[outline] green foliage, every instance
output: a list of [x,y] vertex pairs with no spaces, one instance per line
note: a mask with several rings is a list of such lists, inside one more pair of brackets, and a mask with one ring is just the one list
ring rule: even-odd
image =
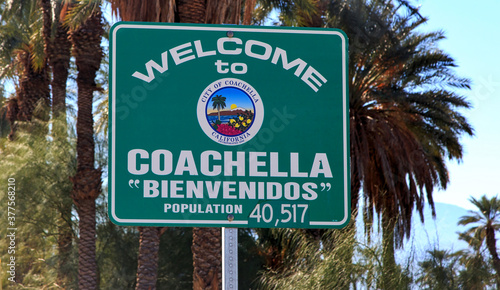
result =
[[7,118],[7,99],[5,95],[5,91],[3,86],[4,85],[0,84],[0,138],[6,138],[10,131],[10,126],[9,122]]
[[321,1],[305,0],[299,0],[295,1],[287,0],[282,1],[278,0],[259,0],[255,15],[256,15],[256,22],[262,25],[271,12],[275,11],[279,13],[279,23],[275,23],[275,25],[292,26],[303,26],[309,22],[311,18],[318,14],[316,5]]
[[238,276],[240,289],[253,289],[257,288],[259,273],[264,271],[265,260],[259,253],[259,248],[257,244],[255,232],[251,229],[246,229],[242,228],[238,230]]
[[[75,167],[73,139],[59,140],[53,136],[59,129],[61,121],[56,120],[48,124],[36,119],[31,123],[20,124],[14,141],[1,140],[0,151],[1,160],[0,165],[1,194],[0,199],[6,201],[7,178],[14,178],[16,194],[15,205],[17,235],[15,256],[18,263],[16,275],[17,282],[21,285],[33,287],[48,287],[56,285],[58,272],[58,260],[57,241],[61,227],[73,229],[73,217],[60,215],[65,208],[71,207],[70,193],[73,186],[68,178],[74,174]],[[3,238],[0,242],[0,248],[3,262],[7,259],[7,240]],[[6,207],[0,207],[0,213],[2,220],[7,220],[6,213]],[[76,268],[70,268],[68,272],[74,272]],[[5,236],[5,226],[1,234]]]
[[193,263],[191,250],[192,240],[192,228],[172,227],[174,228],[166,228],[161,237],[159,255],[158,278],[157,285],[158,289],[171,289],[175,290],[188,289],[192,289],[192,283]]
[[0,51],[0,77],[15,78],[23,68],[18,66],[22,64],[15,58],[22,52],[27,53],[31,59],[31,64],[35,70],[43,68],[44,54],[44,44],[42,40],[42,19],[40,10],[37,1],[29,1],[25,0],[15,1],[6,1],[4,0],[0,2],[0,45],[2,48]]
[[457,277],[458,275],[458,265],[459,257],[461,253],[459,252],[452,253],[446,250],[441,250],[435,249],[427,251],[428,257],[423,261],[418,263],[421,269],[420,277],[416,280],[423,289],[456,289],[458,285]]
[[459,259],[461,267],[459,274],[458,281],[459,285],[464,289],[475,289],[473,290],[485,289],[494,285],[495,283],[492,265],[488,261],[485,254],[481,251],[472,251],[462,250]]
[[78,0],[75,4],[70,10],[67,16],[64,21],[64,24],[75,30],[81,25],[83,24],[86,19],[88,19],[93,12],[100,8],[103,1],[101,0]]
[[[383,267],[382,262],[382,250],[379,244],[362,244],[354,239],[355,227],[351,226],[342,230],[326,230],[319,240],[314,238],[302,231],[289,229],[279,229],[273,230],[272,236],[278,241],[282,251],[286,256],[280,266],[273,269],[269,269],[261,275],[261,288],[266,289],[376,289],[381,288]],[[394,282],[398,289],[410,289],[412,282],[412,275],[410,271],[410,263],[403,268],[398,266],[393,276]]]
[[[136,227],[123,227],[117,226],[107,219],[106,216],[101,216],[105,221],[98,224],[96,229],[98,238],[96,244],[96,255],[100,276],[100,289],[133,289],[135,284],[135,274],[137,270],[137,256],[139,244],[138,242],[139,234]],[[100,205],[104,209],[105,204],[102,199]]]
[[[500,288],[500,258],[499,258],[496,245],[497,241],[495,234],[500,228],[500,199],[496,196],[490,199],[484,195],[479,199],[472,197],[470,199],[471,203],[477,207],[477,211],[469,211],[469,215],[462,216],[457,224],[462,225],[472,225],[466,232],[461,234],[460,238],[468,242],[475,254],[471,258],[470,262],[478,262],[473,260],[475,259],[480,260],[479,252],[484,243],[491,259],[492,265],[496,273],[495,279],[497,288]],[[484,273],[484,270],[477,273]]]

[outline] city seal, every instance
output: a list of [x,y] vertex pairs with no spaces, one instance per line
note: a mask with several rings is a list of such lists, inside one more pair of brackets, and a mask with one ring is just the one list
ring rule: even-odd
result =
[[263,122],[264,116],[264,109],[262,99],[256,90],[249,84],[239,79],[233,78],[224,78],[213,82],[204,89],[199,98],[197,106],[197,116],[200,127],[209,138],[220,144],[231,146],[239,145],[247,142],[253,138],[259,131]]

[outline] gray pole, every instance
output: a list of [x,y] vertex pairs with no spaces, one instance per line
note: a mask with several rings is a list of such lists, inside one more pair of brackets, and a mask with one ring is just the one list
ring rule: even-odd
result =
[[222,230],[222,256],[222,290],[238,290],[238,228],[227,228],[223,227]]

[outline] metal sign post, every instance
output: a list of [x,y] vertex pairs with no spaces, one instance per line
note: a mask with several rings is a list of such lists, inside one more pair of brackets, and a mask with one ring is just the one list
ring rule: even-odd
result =
[[228,228],[222,227],[222,238],[223,242],[222,247],[222,290],[238,290],[238,228]]

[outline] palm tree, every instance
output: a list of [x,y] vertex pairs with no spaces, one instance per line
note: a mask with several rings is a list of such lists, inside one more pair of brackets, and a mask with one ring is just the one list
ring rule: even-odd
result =
[[[52,89],[52,117],[58,121],[54,123],[54,141],[59,142],[64,142],[68,137],[66,117],[66,85],[68,78],[71,53],[71,44],[68,38],[68,33],[69,29],[68,25],[64,25],[64,20],[67,15],[70,4],[60,1],[42,0],[40,4],[42,12],[43,22],[43,27],[44,53],[52,73],[51,87]],[[60,213],[58,242],[59,254],[59,283],[65,286],[65,281],[70,280],[66,276],[64,268],[70,258],[73,235],[72,229],[68,225],[67,221],[71,221],[72,211],[72,202],[69,194],[61,197],[64,203]]]
[[97,267],[95,254],[96,220],[96,208],[95,201],[101,191],[101,170],[94,168],[94,141],[92,108],[93,104],[93,92],[97,89],[95,83],[96,73],[101,63],[102,51],[100,44],[103,31],[100,6],[100,2],[89,2],[82,6],[75,7],[69,12],[75,15],[90,15],[72,29],[70,33],[70,39],[73,46],[73,53],[78,71],[77,81],[78,89],[78,98],[77,103],[78,107],[77,126],[77,168],[76,175],[72,178],[73,184],[72,198],[76,206],[79,217],[79,228],[80,232],[79,243],[79,289],[97,289]]
[[[415,207],[423,222],[423,209],[426,198],[434,214],[433,190],[435,186],[446,188],[448,180],[445,158],[462,159],[462,147],[459,141],[461,134],[473,135],[473,130],[457,109],[470,107],[464,97],[456,93],[456,89],[469,89],[469,81],[456,76],[452,70],[454,59],[435,47],[435,43],[444,38],[441,32],[421,33],[416,30],[427,21],[416,9],[385,0],[365,2],[361,0],[351,1],[336,1],[326,8],[331,17],[326,20],[326,26],[342,28],[350,36],[349,71],[352,205],[357,206],[358,196],[362,190],[365,202],[364,213],[366,224],[370,225],[375,212],[381,217],[383,236],[385,288],[392,289],[391,276],[395,271],[394,246],[400,246],[404,237],[408,237],[411,231],[412,215]],[[404,7],[406,12],[400,12]]]
[[[457,94],[457,89],[469,89],[469,80],[456,76],[452,69],[455,65],[454,60],[436,47],[436,43],[445,37],[441,32],[420,33],[416,30],[427,21],[417,10],[405,1],[379,0],[369,1],[361,0],[345,1],[315,1],[311,9],[305,12],[293,5],[282,7],[281,23],[289,24],[341,28],[349,37],[349,98],[351,157],[351,203],[353,212],[357,207],[361,192],[365,202],[363,212],[368,234],[375,213],[379,215],[383,230],[384,270],[384,289],[394,288],[391,276],[395,271],[394,246],[400,246],[404,238],[410,235],[413,210],[417,210],[422,221],[424,204],[426,199],[434,213],[433,190],[435,186],[445,188],[449,180],[444,159],[462,159],[462,147],[459,139],[462,134],[473,135],[473,130],[458,110],[470,106],[463,96]],[[301,15],[305,17],[286,18],[290,11],[292,16]],[[310,9],[304,4],[303,9]]]
[[[68,77],[68,72],[71,54],[71,44],[68,38],[68,25],[63,24],[71,3],[60,1],[42,0],[41,2],[43,17],[43,35],[45,46],[45,54],[51,69],[53,75],[51,84],[52,90],[52,109],[55,117],[65,113],[66,105],[66,84]],[[54,6],[54,13],[52,13],[52,6]]]
[[47,62],[44,56],[42,36],[39,32],[42,28],[41,21],[41,16],[38,3],[31,1],[15,1],[11,3],[6,3],[2,0],[0,42],[2,49],[0,53],[0,57],[2,65],[0,72],[0,77],[8,77],[17,80],[15,97],[7,103],[11,128],[10,139],[14,139],[15,125],[14,121],[31,121],[33,116],[46,121],[49,117],[40,113],[44,110],[35,112],[36,106],[49,106],[50,92]]
[[427,251],[428,257],[423,261],[419,263],[421,273],[417,281],[422,289],[438,289],[442,290],[447,289],[457,289],[458,283],[457,284],[458,268],[458,262],[462,252],[450,252],[446,250],[441,250],[435,249]]
[[500,201],[497,196],[488,199],[484,194],[479,200],[473,197],[470,198],[471,203],[477,207],[478,211],[469,211],[470,215],[461,217],[458,223],[460,225],[474,225],[464,233],[467,235],[476,237],[481,243],[485,241],[493,262],[493,266],[496,272],[496,280],[497,288],[500,289],[500,259],[497,251],[496,244],[495,231],[500,230]]
[[218,111],[218,119],[220,122],[220,110],[225,108],[226,106],[226,102],[225,104],[226,97],[224,97],[220,95],[216,95],[216,96],[212,98],[213,104],[213,109],[217,109]]
[[492,286],[492,280],[493,276],[490,269],[490,265],[485,258],[483,244],[483,240],[473,235],[469,235],[466,233],[459,233],[459,239],[468,243],[470,248],[463,251],[459,261],[463,268],[459,274],[459,285],[464,289],[478,290],[485,289],[489,286]]

